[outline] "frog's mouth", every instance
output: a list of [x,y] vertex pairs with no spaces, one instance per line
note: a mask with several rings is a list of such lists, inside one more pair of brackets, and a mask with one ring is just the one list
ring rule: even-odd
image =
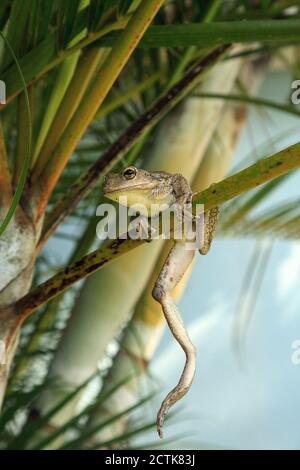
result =
[[103,191],[104,195],[117,194],[125,192],[130,192],[133,190],[137,189],[142,191],[145,190],[145,191],[150,190],[154,188],[154,185],[150,184],[146,186],[144,185],[146,184],[140,185],[142,184],[135,184],[137,185],[132,185],[129,187],[120,188],[116,189],[107,190],[103,189]]

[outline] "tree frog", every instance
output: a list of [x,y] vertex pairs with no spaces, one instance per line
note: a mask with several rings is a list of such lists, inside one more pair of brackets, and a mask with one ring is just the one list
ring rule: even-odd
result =
[[[173,245],[166,259],[154,286],[152,293],[155,300],[160,303],[166,320],[173,335],[185,353],[186,359],[184,368],[178,383],[168,394],[162,403],[157,415],[157,428],[159,436],[163,437],[162,429],[165,417],[169,409],[173,405],[187,393],[191,386],[194,377],[196,365],[196,349],[190,338],[171,295],[173,289],[178,284],[194,258],[195,250],[186,249],[186,239],[174,239]],[[145,206],[145,215],[150,214],[150,210],[153,205],[171,208],[176,205],[175,214],[187,207],[191,209],[193,193],[187,179],[180,174],[174,174],[158,171],[148,171],[131,166],[124,169],[121,174],[110,173],[105,177],[103,185],[103,192],[106,197],[114,201],[119,201],[120,196],[126,196],[126,205],[130,207],[137,204]],[[204,213],[204,242],[199,250],[202,255],[207,253],[210,247],[216,227],[219,209],[216,207]]]

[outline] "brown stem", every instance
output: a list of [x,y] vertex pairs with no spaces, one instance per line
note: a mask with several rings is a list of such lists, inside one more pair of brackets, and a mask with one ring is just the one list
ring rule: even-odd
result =
[[25,320],[38,308],[54,297],[56,297],[78,281],[88,276],[99,269],[106,264],[109,263],[123,254],[139,246],[142,242],[141,240],[123,239],[117,239],[112,241],[106,246],[95,251],[85,256],[54,276],[42,284],[38,286],[14,304],[15,321],[9,335],[8,346]]

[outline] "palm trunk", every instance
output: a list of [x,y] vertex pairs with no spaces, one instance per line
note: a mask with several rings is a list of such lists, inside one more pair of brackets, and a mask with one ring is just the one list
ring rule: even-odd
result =
[[34,268],[35,249],[38,235],[36,229],[22,208],[17,208],[15,215],[0,240],[0,258],[1,262],[0,281],[0,340],[4,346],[5,354],[5,359],[4,363],[0,364],[0,405],[2,403],[10,367],[18,340],[18,332],[11,338],[15,323],[14,318],[13,304],[19,299],[27,293],[30,287]]

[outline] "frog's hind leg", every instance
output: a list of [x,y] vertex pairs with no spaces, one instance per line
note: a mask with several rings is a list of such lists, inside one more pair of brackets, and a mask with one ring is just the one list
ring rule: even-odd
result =
[[185,244],[177,241],[174,244],[166,260],[154,287],[152,294],[155,299],[161,304],[165,318],[173,335],[180,345],[185,353],[186,357],[185,365],[179,381],[175,388],[168,393],[161,406],[157,416],[157,428],[159,436],[163,437],[162,429],[165,417],[170,407],[185,395],[188,391],[192,383],[195,371],[196,361],[196,350],[187,332],[178,310],[171,295],[172,289],[178,284],[194,257],[194,251],[186,249]]

